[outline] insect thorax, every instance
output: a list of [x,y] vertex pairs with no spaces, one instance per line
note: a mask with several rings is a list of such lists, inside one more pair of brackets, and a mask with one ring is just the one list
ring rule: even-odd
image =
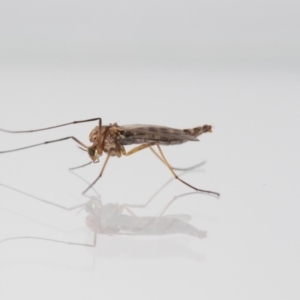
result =
[[111,157],[112,156],[116,156],[120,157],[123,149],[123,146],[119,143],[120,133],[117,124],[112,124],[114,125],[107,126],[103,126],[101,130],[100,144],[99,141],[99,126],[96,126],[91,132],[89,137],[91,142],[95,145],[97,149],[104,151],[106,153],[110,152]]

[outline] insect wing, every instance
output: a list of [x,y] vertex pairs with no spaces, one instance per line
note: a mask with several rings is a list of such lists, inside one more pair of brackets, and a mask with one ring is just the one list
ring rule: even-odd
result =
[[142,138],[151,140],[158,141],[162,139],[165,139],[173,141],[197,141],[199,139],[187,133],[182,130],[163,126],[135,124],[136,125],[127,125],[119,127],[122,133],[125,138],[136,139],[140,139]]

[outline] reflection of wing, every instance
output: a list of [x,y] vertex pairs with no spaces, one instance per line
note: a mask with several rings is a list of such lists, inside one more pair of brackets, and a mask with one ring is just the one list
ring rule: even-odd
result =
[[192,218],[190,215],[182,214],[173,214],[171,215],[164,215],[163,217],[167,218],[171,218],[175,219],[173,218],[180,220],[184,222],[190,222]]
[[121,143],[125,145],[130,143],[137,143],[149,141],[154,141],[166,143],[166,144],[181,143],[188,141],[198,141],[198,139],[187,132],[183,130],[171,128],[163,126],[149,125],[143,125],[137,124],[135,125],[131,125],[119,126],[119,129],[122,136]]
[[206,238],[206,232],[200,230],[186,222],[190,220],[190,215],[169,215],[163,216],[159,218],[155,217],[141,217],[138,219],[135,217],[122,214],[116,220],[119,227],[122,233],[134,235],[158,235],[181,234],[186,234],[198,237],[199,238]]

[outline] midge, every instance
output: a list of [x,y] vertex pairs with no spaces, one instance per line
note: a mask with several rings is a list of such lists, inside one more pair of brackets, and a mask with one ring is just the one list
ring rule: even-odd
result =
[[[149,125],[140,125],[142,124],[120,126],[116,123],[108,125],[102,125],[102,118],[92,118],[94,119],[81,120],[44,128],[32,130],[26,130],[16,131],[0,129],[0,131],[10,133],[29,133],[52,129],[69,125],[87,122],[98,121],[98,125],[90,133],[89,138],[92,145],[88,147],[83,143],[73,136],[66,137],[32,145],[10,150],[0,151],[1,154],[22,150],[38,146],[62,141],[72,139],[81,146],[80,148],[87,152],[93,162],[97,162],[104,151],[107,155],[100,173],[97,177],[83,192],[84,195],[99,179],[103,174],[109,158],[113,156],[121,157],[122,155],[129,156],[141,150],[148,148],[164,163],[176,179],[180,181],[194,190],[214,195],[219,196],[219,193],[214,192],[197,188],[179,178],[166,159],[161,149],[160,145],[170,145],[181,144],[190,141],[198,141],[197,137],[203,133],[212,131],[212,126],[208,125],[201,126],[190,129],[176,129],[163,126]],[[124,146],[133,144],[140,144],[127,152]],[[152,148],[154,145],[158,148],[159,154]]]

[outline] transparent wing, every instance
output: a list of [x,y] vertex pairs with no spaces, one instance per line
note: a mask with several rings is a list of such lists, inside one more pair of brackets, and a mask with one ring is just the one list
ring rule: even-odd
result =
[[131,125],[119,126],[120,131],[122,135],[126,138],[135,139],[146,139],[158,141],[162,139],[166,139],[172,141],[198,141],[198,138],[197,138],[182,130],[178,129],[170,128],[171,127],[153,125],[135,124],[136,125]]

